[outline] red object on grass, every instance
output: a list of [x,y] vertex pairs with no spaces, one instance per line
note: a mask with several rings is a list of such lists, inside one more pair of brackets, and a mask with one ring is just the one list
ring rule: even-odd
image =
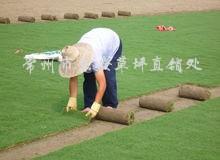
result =
[[160,25],[156,26],[156,29],[159,31],[175,31],[176,29],[176,28],[172,26],[166,27],[163,25]]

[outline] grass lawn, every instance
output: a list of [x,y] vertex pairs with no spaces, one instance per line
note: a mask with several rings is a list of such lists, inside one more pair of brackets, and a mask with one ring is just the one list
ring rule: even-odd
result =
[[206,102],[179,112],[172,113],[123,129],[119,131],[109,133],[95,139],[89,140],[77,145],[69,146],[63,149],[39,158],[35,158],[38,160],[58,160],[62,159],[69,160],[75,159],[86,160],[101,160],[106,159],[129,160],[139,159],[166,160],[218,160],[220,156],[219,148],[220,150],[220,110],[219,106],[220,102],[220,98],[217,99],[211,100]]
[[[42,137],[48,134],[61,131],[83,125],[87,124],[88,120],[79,112],[63,114],[63,108],[66,104],[68,99],[68,79],[64,79],[59,76],[57,70],[57,63],[55,66],[55,75],[48,71],[42,71],[39,62],[30,77],[28,73],[22,66],[24,63],[24,55],[29,53],[60,49],[65,45],[75,43],[83,33],[95,27],[109,27],[116,31],[120,36],[123,42],[123,54],[126,56],[128,69],[122,73],[118,72],[118,78],[119,98],[124,99],[128,97],[135,96],[163,88],[171,87],[180,83],[189,82],[212,86],[220,84],[220,77],[219,66],[220,58],[219,54],[220,38],[219,22],[220,11],[211,11],[209,12],[181,13],[168,15],[146,16],[112,19],[87,20],[54,22],[30,24],[22,24],[0,25],[0,49],[1,53],[0,64],[0,135],[0,149],[19,143]],[[165,68],[172,57],[178,57],[182,59],[182,68],[184,69],[182,74],[175,71],[171,71]],[[203,71],[197,71],[194,69],[186,70],[186,61],[190,58],[197,57],[200,63],[198,67],[202,67]],[[143,71],[133,69],[134,58],[140,58],[145,57],[148,64]],[[160,24],[176,26],[177,31],[173,32],[159,32],[154,30],[155,26]],[[157,56],[161,57],[161,67],[165,71],[157,72],[151,72],[153,65],[152,59]],[[84,80],[80,77],[78,104],[81,109],[83,106],[82,82]],[[23,53],[15,54],[16,49],[23,49]]]

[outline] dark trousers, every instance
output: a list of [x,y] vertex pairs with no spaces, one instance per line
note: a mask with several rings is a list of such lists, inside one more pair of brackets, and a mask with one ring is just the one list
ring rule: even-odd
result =
[[[117,108],[118,102],[117,93],[117,89],[116,72],[115,68],[117,68],[117,59],[121,56],[122,52],[122,44],[120,40],[120,45],[118,49],[110,63],[111,63],[108,67],[109,70],[104,70],[104,72],[106,80],[106,89],[102,99],[102,105],[106,107],[106,106],[110,106],[114,108]],[[90,72],[92,73],[84,73],[83,91],[84,93],[84,106],[87,107],[91,107],[91,106],[93,103],[94,102],[97,91],[96,80],[94,72]]]

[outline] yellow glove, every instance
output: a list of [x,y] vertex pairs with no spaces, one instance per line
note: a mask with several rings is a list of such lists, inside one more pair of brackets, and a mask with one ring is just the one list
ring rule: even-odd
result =
[[68,112],[71,110],[75,110],[76,112],[77,108],[77,99],[74,97],[70,97],[67,105],[65,109],[66,109],[67,113]]
[[94,118],[97,114],[98,113],[101,106],[99,103],[95,102],[94,102],[91,107],[90,111],[87,112],[86,116],[91,116],[89,117]]

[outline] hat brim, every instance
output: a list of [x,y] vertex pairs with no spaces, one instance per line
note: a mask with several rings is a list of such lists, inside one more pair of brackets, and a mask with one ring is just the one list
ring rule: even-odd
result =
[[62,60],[60,64],[59,65],[59,73],[62,77],[67,78],[69,78],[77,76],[81,74],[87,70],[92,62],[93,52],[93,51],[90,45],[83,43],[78,43],[73,45],[78,49],[79,53],[80,53],[78,58],[74,61],[66,60]]

